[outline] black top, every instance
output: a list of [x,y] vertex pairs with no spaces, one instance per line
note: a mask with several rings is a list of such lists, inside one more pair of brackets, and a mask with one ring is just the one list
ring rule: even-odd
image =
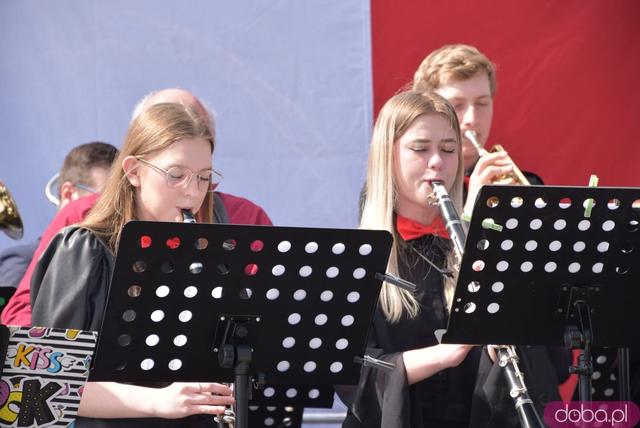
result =
[[[487,354],[479,347],[472,349],[463,362],[457,367],[444,370],[409,387],[401,353],[408,350],[437,345],[434,330],[446,328],[447,320],[442,275],[421,256],[427,257],[436,267],[444,268],[445,255],[451,245],[450,241],[432,236],[426,236],[403,244],[399,251],[399,272],[401,277],[417,284],[416,297],[422,309],[415,319],[402,318],[398,323],[389,324],[378,306],[370,335],[367,354],[397,365],[393,371],[387,371],[363,368],[359,386],[350,394],[353,401],[343,427],[467,427],[471,426],[494,427],[519,427],[517,415],[500,367],[492,364]],[[545,347],[520,347],[521,369],[530,374],[526,379],[532,399],[540,404],[539,412],[549,399],[558,399],[558,377]],[[343,398],[349,395],[346,388],[340,392]]]
[[[109,287],[115,261],[115,257],[104,243],[89,230],[78,227],[68,227],[55,236],[42,256],[33,273],[31,288],[32,320],[33,325],[60,328],[66,328],[99,331],[101,325]],[[109,419],[77,418],[76,428],[157,427],[161,428],[186,427],[217,427],[211,415],[199,415],[181,419],[139,418],[131,419]],[[169,385],[165,383],[144,386],[163,387]]]
[[35,241],[28,244],[11,247],[0,253],[0,287],[8,287],[17,288],[21,279],[24,275],[38,245],[39,241]]

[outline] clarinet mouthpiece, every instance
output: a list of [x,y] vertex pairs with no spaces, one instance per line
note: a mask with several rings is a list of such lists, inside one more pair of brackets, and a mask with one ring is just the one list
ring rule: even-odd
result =
[[195,217],[194,217],[193,213],[189,210],[184,209],[182,210],[183,222],[186,223],[196,223]]

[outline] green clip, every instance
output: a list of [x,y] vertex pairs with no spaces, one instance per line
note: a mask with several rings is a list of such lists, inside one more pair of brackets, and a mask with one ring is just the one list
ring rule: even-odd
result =
[[503,228],[503,226],[496,224],[493,219],[489,218],[482,220],[482,226],[484,229],[488,229],[495,230],[495,231],[502,232]]
[[472,221],[471,220],[471,215],[467,214],[468,213],[463,213],[461,217],[461,220],[468,222]]
[[[593,198],[590,198],[586,200],[584,215],[585,218],[590,218],[593,206],[594,206],[594,202]],[[589,184],[588,187],[597,187],[598,183],[598,177],[595,175],[591,175],[589,180]]]

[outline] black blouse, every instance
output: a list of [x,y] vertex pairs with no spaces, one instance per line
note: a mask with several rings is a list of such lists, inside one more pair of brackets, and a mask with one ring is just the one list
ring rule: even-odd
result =
[[[69,227],[56,235],[43,254],[34,271],[31,286],[32,324],[39,326],[100,331],[110,282],[114,267],[115,257],[105,244],[89,230],[78,227]],[[218,428],[211,415],[197,415],[181,419],[142,418],[120,419],[99,419],[78,417],[75,426],[79,428],[110,428],[149,427],[168,428],[187,427]],[[144,386],[163,387],[169,385],[165,383]]]

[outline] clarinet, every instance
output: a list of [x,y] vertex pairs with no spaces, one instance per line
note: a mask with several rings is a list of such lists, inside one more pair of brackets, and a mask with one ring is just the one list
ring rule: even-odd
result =
[[[230,408],[226,408],[223,414],[217,415],[214,417],[214,421],[217,423],[220,428],[234,428],[235,422],[235,414],[232,406],[228,407]],[[184,209],[182,212],[183,219],[183,223],[196,223],[195,217],[191,211]]]
[[454,250],[459,261],[461,261],[464,250],[464,244],[466,239],[465,232],[460,221],[453,202],[450,198],[446,189],[442,182],[434,181],[430,183],[434,191],[438,205],[445,223],[445,226],[454,244]]
[[518,364],[519,359],[516,353],[514,345],[490,345],[495,348],[499,366],[505,369],[505,376],[510,387],[510,395],[514,401],[515,407],[522,427],[527,428],[532,428],[545,427],[540,418],[530,397],[524,381],[524,375],[520,370]]
[[[518,357],[514,345],[491,345],[496,351],[499,366],[505,369],[505,377],[510,388],[510,395],[513,400],[522,428],[543,428],[544,426],[535,408],[532,400],[529,396],[527,387],[524,382],[524,377],[518,366]],[[435,181],[431,183],[447,230],[452,239],[455,253],[460,263],[462,258],[466,236],[452,200],[451,200],[443,183]]]

